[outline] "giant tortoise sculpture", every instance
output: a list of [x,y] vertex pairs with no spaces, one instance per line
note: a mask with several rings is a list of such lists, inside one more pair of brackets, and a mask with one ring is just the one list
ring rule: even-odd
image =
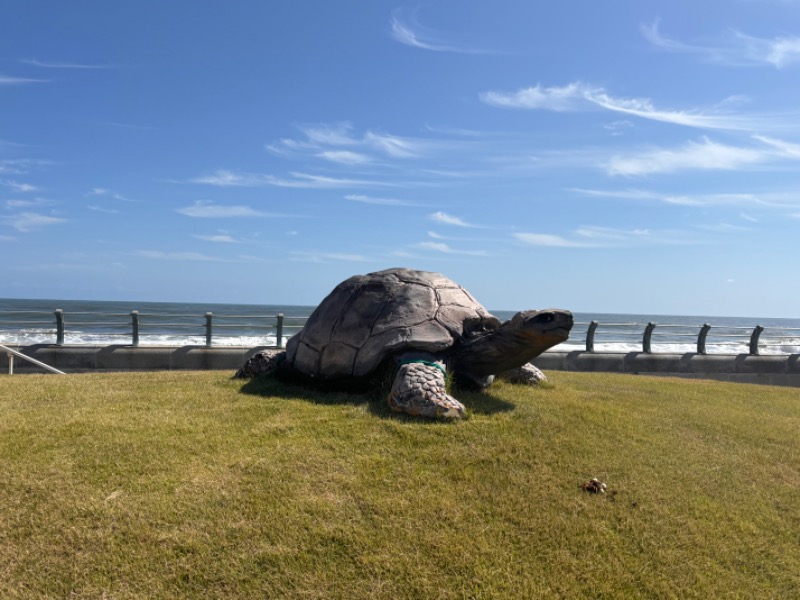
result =
[[244,378],[258,373],[277,374],[280,378],[345,389],[363,384],[382,368],[393,367],[394,376],[388,402],[392,411],[431,417],[458,418],[464,416],[465,406],[446,392],[445,374],[449,373],[457,387],[484,388],[492,383],[494,376],[527,366],[530,360],[549,348],[567,339],[573,323],[572,313],[556,309],[522,311],[503,323],[491,314],[462,287],[441,274],[404,268],[396,268],[352,277],[339,284],[312,313],[303,329],[288,341],[284,353],[263,353],[250,358],[236,375]]

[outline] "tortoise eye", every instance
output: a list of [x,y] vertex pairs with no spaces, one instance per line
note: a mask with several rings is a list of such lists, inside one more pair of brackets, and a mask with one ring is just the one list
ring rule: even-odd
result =
[[540,315],[538,319],[541,323],[547,324],[551,323],[555,320],[555,316],[552,312],[548,312]]

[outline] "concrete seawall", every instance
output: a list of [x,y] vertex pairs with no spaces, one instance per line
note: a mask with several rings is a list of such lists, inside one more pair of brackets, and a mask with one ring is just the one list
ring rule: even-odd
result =
[[[800,387],[800,355],[705,355],[693,353],[681,354],[631,352],[627,353],[546,352],[532,362],[545,371],[560,370],[564,371],[607,372],[718,379],[728,381]],[[9,347],[67,373],[101,371],[198,370],[225,370],[236,371],[250,355],[267,347],[140,346],[136,347],[124,345],[98,346],[83,345],[79,346],[34,345]],[[14,373],[40,373],[43,369],[19,358],[14,358]],[[5,352],[0,352],[0,373],[7,373],[9,359]]]
[[714,379],[726,381],[800,387],[800,355],[719,355],[688,353],[683,354],[634,352],[628,353],[593,353],[577,352],[546,352],[532,362],[544,371],[553,370],[591,372],[607,372]]
[[[254,347],[158,346],[136,346],[122,345],[100,346],[85,345],[75,346],[33,345],[9,347],[66,373],[101,371],[197,370],[237,370],[248,357],[267,347]],[[38,373],[44,370],[20,358],[14,358],[14,373]],[[0,373],[8,373],[8,358],[5,352],[0,352]]]

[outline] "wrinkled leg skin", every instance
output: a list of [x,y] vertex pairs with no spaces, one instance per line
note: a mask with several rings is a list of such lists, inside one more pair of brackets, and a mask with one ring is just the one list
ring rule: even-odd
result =
[[445,385],[445,375],[443,369],[443,363],[437,362],[442,368],[437,367],[425,362],[410,362],[401,364],[394,378],[392,388],[387,399],[390,409],[395,412],[402,412],[415,416],[451,419],[458,419],[463,417],[465,413],[465,408],[461,403],[446,392]]
[[262,376],[274,376],[277,372],[278,366],[285,357],[285,352],[281,350],[264,350],[255,354],[247,360],[243,366],[235,373],[234,378],[252,378]]
[[503,379],[512,383],[532,385],[536,385],[542,382],[546,382],[547,378],[542,371],[529,362],[518,368],[510,370],[502,373],[498,376]]

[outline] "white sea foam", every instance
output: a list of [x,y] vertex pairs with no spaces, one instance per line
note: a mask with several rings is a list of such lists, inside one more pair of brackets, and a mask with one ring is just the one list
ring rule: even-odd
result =
[[[65,334],[64,345],[87,345],[98,346],[121,345],[132,345],[132,338],[130,334],[117,334],[70,331]],[[5,345],[24,346],[42,344],[56,344],[56,335],[52,330],[32,329],[13,331],[0,331],[0,344]],[[139,346],[203,346],[207,343],[204,335],[197,335],[189,336],[182,334],[142,334],[139,338]],[[275,335],[263,336],[214,336],[212,340],[213,346],[224,347],[242,347],[273,346],[277,343]],[[284,336],[284,345],[288,338]]]
[[[277,313],[286,314],[283,326],[284,342],[300,328],[314,307],[270,306],[207,306],[164,303],[147,303],[143,306],[130,306],[126,303],[59,301],[17,301],[0,299],[0,344],[15,345],[56,344],[56,319],[51,306],[63,306],[66,345],[132,345],[131,307],[144,309],[138,314],[139,346],[205,346],[206,315],[213,313],[212,347],[254,347],[276,345]],[[650,349],[655,353],[693,353],[697,351],[697,340],[704,323],[712,323],[706,342],[706,353],[711,354],[747,354],[755,324],[760,323],[766,328],[760,336],[759,353],[768,355],[800,353],[800,319],[762,319],[594,314],[575,314],[576,322],[568,341],[555,347],[554,351],[585,351],[587,332],[591,322],[598,323],[594,343],[595,352],[629,353],[642,351],[644,330],[649,322],[658,321],[653,331]],[[513,317],[512,311],[494,311],[500,319]]]
[[[800,338],[793,338],[777,340],[762,337],[758,352],[762,355],[775,355],[796,354],[800,353]],[[622,353],[643,352],[642,342],[594,342],[594,352]],[[740,342],[732,342],[716,344],[712,343],[706,343],[706,354],[749,354],[750,348],[748,339]],[[657,343],[653,342],[650,349],[654,353],[672,353],[676,354],[697,353],[697,343]],[[585,342],[571,340],[551,348],[549,352],[562,352],[585,351]]]
[[[41,344],[55,344],[56,337],[53,329],[28,328],[10,331],[0,331],[0,345],[23,346]],[[92,345],[97,346],[120,345],[131,345],[132,339],[130,334],[95,333],[72,330],[65,334],[64,345]],[[205,335],[195,335],[161,333],[157,334],[140,334],[139,346],[204,346],[206,342]],[[274,333],[260,336],[246,335],[213,336],[212,345],[220,347],[242,347],[275,346],[276,338]],[[763,355],[800,354],[800,337],[795,338],[773,339],[762,337],[759,352]],[[595,341],[594,352],[625,353],[642,352],[642,343],[638,341]],[[706,343],[707,354],[749,354],[749,339],[744,338],[740,341],[721,343]],[[651,350],[655,353],[693,353],[697,351],[696,341],[677,343],[652,341]],[[585,351],[585,341],[582,335],[554,347],[548,351],[566,352]],[[284,347],[290,336],[284,336]]]

